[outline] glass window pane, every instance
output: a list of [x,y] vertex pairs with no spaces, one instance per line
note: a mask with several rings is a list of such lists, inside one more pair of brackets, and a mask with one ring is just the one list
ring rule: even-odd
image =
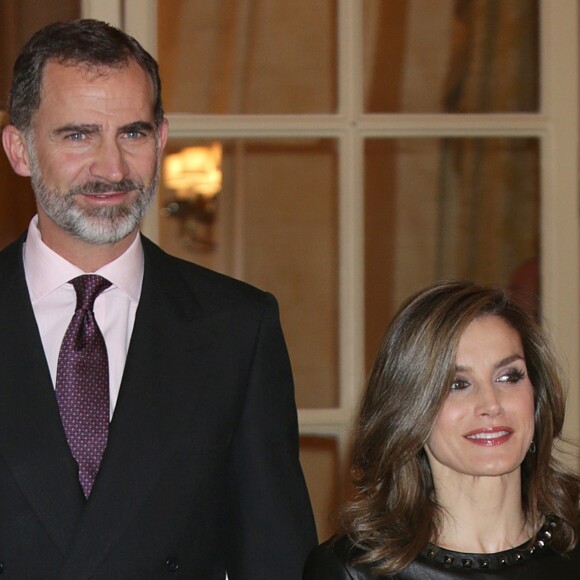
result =
[[539,144],[536,139],[448,138],[444,139],[384,139],[368,140],[365,145],[365,316],[367,365],[373,359],[387,324],[396,309],[408,295],[437,279],[452,278],[469,278],[479,282],[511,287],[534,312],[539,308]]
[[[294,372],[298,405],[302,407],[335,407],[338,402],[338,384],[337,189],[337,160],[336,143],[330,139],[310,140],[289,139],[245,140],[221,141],[223,181],[216,201],[203,201],[191,190],[178,191],[179,182],[168,183],[168,166],[164,164],[163,181],[160,191],[161,212],[160,239],[162,247],[171,253],[245,280],[276,295],[280,304],[282,321]],[[211,143],[171,140],[165,156],[166,164],[171,155],[195,145],[213,147]]]
[[334,438],[326,437],[302,436],[300,440],[300,457],[312,504],[316,522],[319,540],[323,541],[330,537],[333,531],[331,516],[337,509],[344,495],[343,476],[340,472],[340,462],[337,442]]
[[537,0],[399,0],[395,2],[380,0],[364,0],[364,79],[365,111],[371,113],[402,112],[447,112],[452,113],[531,112],[538,110],[538,33],[539,9]]
[[336,103],[336,0],[292,0],[247,1],[165,0],[158,3],[158,55],[164,87],[165,108],[169,112],[185,112],[207,114],[286,114],[335,112]]

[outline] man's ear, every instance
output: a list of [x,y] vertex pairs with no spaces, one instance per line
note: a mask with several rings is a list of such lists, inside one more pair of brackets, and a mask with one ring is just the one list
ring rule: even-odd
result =
[[13,125],[7,125],[2,132],[2,143],[8,159],[15,173],[22,176],[30,176],[31,174],[27,142],[22,132]]
[[164,152],[165,146],[167,142],[168,134],[168,121],[165,117],[160,124],[157,130],[158,150],[160,155]]

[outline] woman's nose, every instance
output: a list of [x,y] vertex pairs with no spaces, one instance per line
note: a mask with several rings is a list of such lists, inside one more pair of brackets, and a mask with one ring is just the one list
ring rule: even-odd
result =
[[488,384],[479,386],[477,390],[477,396],[476,411],[479,416],[489,416],[494,417],[500,415],[503,411],[501,396],[494,385]]

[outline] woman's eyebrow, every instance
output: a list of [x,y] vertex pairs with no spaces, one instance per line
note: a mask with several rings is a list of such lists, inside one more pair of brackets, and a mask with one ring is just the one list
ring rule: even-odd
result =
[[[495,369],[509,364],[517,360],[525,361],[525,358],[521,354],[515,353],[502,359],[495,365]],[[470,367],[463,365],[456,365],[455,369],[458,372],[466,372],[470,370]]]

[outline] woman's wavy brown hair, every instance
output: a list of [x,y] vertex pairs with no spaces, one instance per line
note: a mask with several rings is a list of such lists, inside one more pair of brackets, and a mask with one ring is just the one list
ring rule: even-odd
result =
[[499,316],[518,332],[522,342],[528,374],[534,389],[536,454],[528,453],[522,465],[522,500],[527,519],[539,528],[547,519],[556,522],[551,546],[562,553],[573,548],[579,539],[578,508],[580,481],[578,475],[566,470],[553,456],[554,443],[560,437],[565,413],[565,399],[557,363],[545,334],[535,321],[502,290],[457,280],[439,282],[417,293],[405,302],[390,324],[373,367],[361,405],[354,441],[352,471],[355,495],[339,515],[339,532],[346,535],[364,553],[355,561],[371,563],[379,574],[393,574],[407,567],[428,543],[437,540],[442,511],[437,502],[430,467],[424,449],[436,418],[446,398],[455,375],[457,345],[464,330],[474,319],[489,315]]

